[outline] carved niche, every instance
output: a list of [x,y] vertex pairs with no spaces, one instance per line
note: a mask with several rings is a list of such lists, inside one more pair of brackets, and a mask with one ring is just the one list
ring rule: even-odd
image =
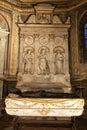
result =
[[[20,29],[20,44],[19,48],[20,48],[19,58],[19,62],[18,79],[20,79],[22,80],[18,80],[17,87],[21,88],[20,87],[22,84],[22,91],[31,90],[35,89],[33,90],[41,89],[57,91],[58,88],[59,90],[59,87],[62,87],[63,91],[66,92],[70,92],[71,87],[70,84],[69,66],[68,53],[68,30],[70,26],[70,24],[62,24],[62,22],[60,22],[59,17],[57,20],[57,16],[53,16],[53,11],[54,7],[50,5],[47,4],[44,8],[44,5],[37,5],[39,6],[35,7],[36,11],[36,15],[33,14],[33,18],[32,15],[27,22],[28,23],[23,24],[22,22],[21,24],[19,23],[18,25]],[[30,20],[34,21],[32,25]],[[27,88],[26,85],[26,84],[28,84]],[[55,19],[56,17],[56,21],[55,23]],[[58,24],[57,22],[58,20]]]

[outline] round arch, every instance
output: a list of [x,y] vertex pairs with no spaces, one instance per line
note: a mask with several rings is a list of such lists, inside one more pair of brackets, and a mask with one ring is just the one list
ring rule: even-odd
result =
[[7,29],[5,30],[9,31],[9,25],[5,17],[0,13],[0,27],[3,29]]

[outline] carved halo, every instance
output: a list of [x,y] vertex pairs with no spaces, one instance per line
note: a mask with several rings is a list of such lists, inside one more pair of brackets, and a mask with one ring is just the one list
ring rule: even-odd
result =
[[65,52],[64,48],[63,48],[59,46],[56,47],[52,50],[54,51],[52,52],[57,53],[57,51],[60,51],[61,53],[65,53]]
[[30,46],[29,47],[25,47],[24,49],[23,56],[24,57],[26,53],[30,50],[32,54],[34,52],[34,48]]
[[42,50],[45,50],[47,54],[49,52],[49,48],[45,46],[43,46],[39,48],[38,52],[41,53]]
[[30,46],[29,47],[25,47],[24,49],[24,53],[25,52],[29,50],[31,50],[31,54],[32,53],[34,52],[34,48]]

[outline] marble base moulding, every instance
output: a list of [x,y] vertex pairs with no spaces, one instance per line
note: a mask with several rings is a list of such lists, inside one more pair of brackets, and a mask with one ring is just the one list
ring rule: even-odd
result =
[[82,115],[84,108],[84,99],[75,98],[77,99],[71,98],[62,98],[58,99],[54,98],[56,99],[50,98],[42,98],[44,99],[40,98],[8,98],[8,96],[5,100],[5,105],[6,105],[5,109],[7,113],[8,114],[14,116],[37,116],[48,117],[46,116],[53,117],[69,117],[78,116]]

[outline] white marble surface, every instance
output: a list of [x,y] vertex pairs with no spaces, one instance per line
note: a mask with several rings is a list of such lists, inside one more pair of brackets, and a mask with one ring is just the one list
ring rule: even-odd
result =
[[7,113],[7,114],[11,115],[22,116],[49,116],[62,117],[66,117],[79,116],[83,113],[84,107],[84,99],[70,99],[66,98],[60,99],[53,98],[55,99],[49,98],[51,99],[47,98],[41,98],[43,99],[39,98],[6,98],[5,101],[6,108],[5,109]]

